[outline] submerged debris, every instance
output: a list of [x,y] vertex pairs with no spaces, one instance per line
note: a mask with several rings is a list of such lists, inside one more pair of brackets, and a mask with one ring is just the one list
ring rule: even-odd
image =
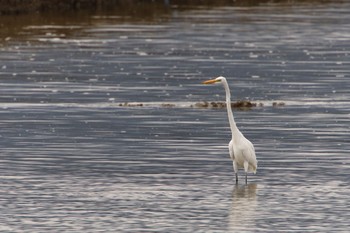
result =
[[[150,107],[171,108],[180,108],[184,107],[197,108],[209,108],[222,109],[226,108],[226,102],[222,101],[214,102],[208,102],[204,101],[202,102],[191,103],[185,102],[146,102],[142,103],[138,102],[133,102],[115,103],[120,107]],[[253,102],[246,100],[240,100],[235,102],[231,102],[231,107],[234,108],[244,110],[248,110],[254,107],[262,107],[265,105],[261,102]],[[285,102],[272,102],[272,107],[280,107],[285,106]]]
[[248,108],[255,107],[258,105],[255,103],[253,103],[249,101],[244,101],[240,100],[242,101],[238,101],[234,103],[231,103],[231,107],[236,108]]
[[122,103],[119,103],[119,106],[122,107],[142,107],[143,105],[143,103],[131,103],[126,102]]
[[175,107],[177,106],[175,104],[167,103],[162,103],[161,106],[162,107],[168,108]]
[[285,106],[285,103],[283,102],[273,102],[272,105],[274,107],[280,107]]
[[[244,100],[242,100],[235,102],[231,102],[231,107],[234,108],[248,109],[250,108],[259,106],[263,106],[263,104],[261,103],[259,104]],[[203,108],[226,108],[226,102],[199,102],[195,104],[194,107]]]

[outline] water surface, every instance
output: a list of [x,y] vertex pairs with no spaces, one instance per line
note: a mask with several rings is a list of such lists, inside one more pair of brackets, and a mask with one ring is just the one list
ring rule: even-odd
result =
[[[31,24],[20,28],[26,37],[8,39],[1,48],[0,93],[1,154],[0,173],[1,230],[15,232],[92,232],[101,231],[126,232],[347,232],[349,225],[349,190],[350,166],[348,137],[349,133],[349,47],[349,4],[336,2],[332,4],[297,5],[265,5],[253,7],[223,7],[185,11],[172,10],[172,15],[161,16],[158,22],[138,22],[121,20],[117,15],[93,15],[86,21],[69,24]],[[227,148],[230,135],[225,109],[209,109],[191,108],[189,104],[201,101],[220,101],[225,98],[222,86],[204,86],[199,82],[221,74],[228,78],[234,100],[243,99],[261,102],[265,105],[248,111],[234,110],[236,121],[243,134],[254,143],[259,163],[258,174],[248,176],[248,185],[244,185],[244,176],[241,172],[239,184],[235,185]],[[178,103],[173,107],[165,107],[158,104],[132,108],[118,105],[125,102],[164,103]],[[272,107],[272,101],[284,102],[286,106]]]

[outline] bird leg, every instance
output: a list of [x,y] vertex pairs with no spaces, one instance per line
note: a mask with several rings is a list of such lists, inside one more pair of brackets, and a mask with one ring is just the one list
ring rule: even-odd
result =
[[248,167],[249,165],[247,161],[244,161],[244,165],[245,175],[245,181],[247,185],[247,179]]
[[236,180],[236,184],[238,184],[238,176],[237,171],[238,173],[238,167],[235,160],[233,160],[233,168],[235,175]]

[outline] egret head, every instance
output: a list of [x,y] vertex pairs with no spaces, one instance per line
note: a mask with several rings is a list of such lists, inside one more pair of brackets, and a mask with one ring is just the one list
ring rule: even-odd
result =
[[218,83],[226,79],[222,76],[220,76],[214,79],[207,80],[201,83],[204,84],[211,84]]

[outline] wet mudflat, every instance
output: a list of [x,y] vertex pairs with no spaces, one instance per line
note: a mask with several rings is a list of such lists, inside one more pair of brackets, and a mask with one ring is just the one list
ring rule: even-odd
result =
[[[155,21],[121,21],[117,15],[92,15],[88,24],[84,21],[71,24],[34,24],[23,26],[21,33],[28,37],[4,38],[0,56],[0,98],[1,150],[0,175],[1,231],[17,232],[83,231],[144,232],[346,232],[349,228],[349,190],[350,166],[349,149],[350,97],[349,66],[350,60],[349,3],[335,2],[331,4],[279,5],[266,5],[251,7],[238,7],[200,8],[187,11],[172,10],[172,14],[161,16]],[[239,129],[255,144],[258,161],[258,174],[248,176],[248,185],[244,184],[242,172],[236,186],[227,148],[230,132],[225,109],[188,107],[200,101],[224,101],[224,92],[221,86],[204,86],[199,82],[218,75],[226,76],[231,87],[233,100],[249,100],[261,102],[265,105],[245,110],[233,109]],[[130,107],[119,105],[126,102],[142,102],[150,105]],[[272,107],[273,101],[284,102],[284,106]],[[163,102],[172,102],[175,106],[161,106]]]

